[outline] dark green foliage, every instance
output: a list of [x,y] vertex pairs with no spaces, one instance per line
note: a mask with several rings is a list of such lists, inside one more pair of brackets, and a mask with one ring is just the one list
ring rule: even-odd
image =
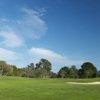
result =
[[0,61],[0,74],[3,75],[8,75],[6,76],[10,75],[8,76],[12,75],[13,70],[12,66],[8,64],[4,61]]
[[35,69],[37,70],[38,68],[38,70],[41,69],[41,63],[39,62],[40,63],[36,63],[36,65]]
[[34,77],[37,78],[46,78],[50,77],[48,72],[46,71],[48,70],[42,69],[38,70],[34,70]]
[[40,62],[41,69],[42,68],[48,71],[49,73],[51,70],[51,68],[52,64],[46,59],[41,59]]
[[51,76],[51,72],[49,71],[51,71],[51,67],[52,65],[49,61],[45,59],[41,59],[37,64],[36,62],[36,66],[34,63],[30,63],[27,67],[23,68],[20,69],[21,75],[23,77],[30,77],[33,78],[31,77],[36,78],[46,78]]
[[77,66],[72,65],[74,66],[71,66],[70,71],[70,78],[78,78],[78,71],[76,67]]
[[34,77],[42,77],[40,78],[50,77],[51,73],[51,71],[50,73],[52,65],[51,62],[46,59],[42,59],[38,62],[40,63],[36,63],[36,67],[33,69],[35,69],[34,72]]
[[96,77],[97,71],[96,67],[91,63],[90,62],[86,62],[82,64],[84,65],[81,66],[81,71],[82,77],[87,78],[89,78]]
[[35,63],[30,63],[30,65],[28,65],[28,69],[33,70],[35,69],[34,64]]
[[79,68],[78,73],[79,78],[84,78],[83,74],[83,70],[81,68],[80,70]]
[[51,72],[51,74],[50,78],[57,78],[57,74],[53,72]]
[[13,73],[12,71],[13,76],[19,76],[19,72],[17,67],[14,65],[12,66],[13,70]]
[[97,77],[100,77],[100,71],[97,71]]
[[22,68],[18,68],[14,65],[7,64],[5,61],[0,61],[0,75],[13,76],[20,76],[24,77],[37,78],[57,78],[55,77],[64,78],[91,78],[100,77],[100,71],[98,71],[98,73],[96,68],[92,63],[88,62],[83,63],[83,64],[79,70],[77,69],[75,65],[71,66],[70,68],[65,66],[61,68],[57,74],[53,72],[51,72],[52,66],[51,62],[46,59],[44,59],[42,58],[38,63],[34,64],[35,63],[31,63],[26,67]]
[[69,76],[70,71],[68,67],[65,66],[61,68],[58,73],[58,77],[63,78],[68,78]]

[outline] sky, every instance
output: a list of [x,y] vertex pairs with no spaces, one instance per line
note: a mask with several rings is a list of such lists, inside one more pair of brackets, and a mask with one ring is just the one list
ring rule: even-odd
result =
[[100,1],[98,0],[0,0],[0,60],[5,60],[8,64],[13,64],[19,67],[19,68],[27,66],[30,62],[37,63],[42,58],[48,59],[52,64],[52,70],[56,72],[62,67],[65,66],[69,66],[75,65],[79,68],[85,62],[91,62],[96,66],[99,71],[100,69],[100,16]]

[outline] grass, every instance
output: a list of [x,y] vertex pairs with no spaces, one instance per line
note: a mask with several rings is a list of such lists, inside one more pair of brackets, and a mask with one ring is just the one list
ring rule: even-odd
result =
[[100,79],[99,78],[93,79],[61,79],[38,79],[28,78],[12,77],[7,77],[3,76],[5,77],[0,77],[0,100],[100,100],[100,85],[83,85],[69,84],[65,83],[70,81],[73,82],[73,81],[78,82],[87,82],[100,81]]

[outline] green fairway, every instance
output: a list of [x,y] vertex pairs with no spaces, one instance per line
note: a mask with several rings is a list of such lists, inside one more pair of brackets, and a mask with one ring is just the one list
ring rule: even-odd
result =
[[100,81],[100,79],[74,79],[76,80],[68,79],[40,79],[28,78],[12,77],[0,77],[0,100],[100,100],[100,85],[85,85],[67,84],[67,82],[73,82],[71,81],[80,82],[87,82]]

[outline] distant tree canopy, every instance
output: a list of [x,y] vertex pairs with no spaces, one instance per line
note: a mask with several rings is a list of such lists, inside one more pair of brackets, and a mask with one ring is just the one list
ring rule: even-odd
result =
[[69,77],[69,73],[70,71],[68,67],[65,66],[61,68],[58,73],[58,77],[64,78],[68,78]]
[[78,78],[79,77],[78,72],[78,70],[74,64],[72,67],[71,65],[70,72],[70,78]]
[[28,66],[28,69],[33,70],[34,70],[35,66],[34,67],[34,63],[30,63]]
[[12,75],[13,70],[12,66],[8,64],[4,61],[0,61],[0,74],[3,75]]
[[81,66],[81,70],[82,76],[83,77],[87,78],[96,77],[97,71],[96,67],[91,63],[90,62],[86,62],[82,64],[84,65]]
[[80,69],[76,69],[78,68],[74,65],[70,67],[65,66],[61,68],[58,72],[59,73],[55,73],[51,71],[52,69],[52,63],[48,60],[43,58],[41,59],[40,60],[40,61],[36,63],[36,64],[32,62],[33,63],[28,64],[27,67],[21,68],[19,68],[14,65],[7,64],[5,61],[0,61],[0,75],[13,76],[20,76],[24,77],[37,78],[58,78],[56,77],[61,78],[91,78],[100,77],[100,71],[97,71],[97,68],[90,62],[86,62],[82,64]]
[[100,77],[100,71],[97,71],[97,77]]
[[38,63],[34,64],[35,63],[31,63],[26,67],[21,69],[22,76],[25,77],[38,77],[36,78],[40,77],[42,78],[45,77],[43,78],[47,77],[51,77],[51,72],[52,66],[51,62],[46,59],[44,59],[42,58]]
[[42,68],[46,70],[49,72],[51,71],[51,68],[52,66],[51,62],[46,59],[41,59],[39,63],[40,63],[41,68]]
[[94,78],[98,76],[99,78],[100,76],[100,71],[97,72],[97,70],[95,66],[90,62],[86,62],[82,64],[80,69],[77,69],[75,65],[71,66],[70,68],[66,67],[66,66],[61,68],[58,73],[58,77],[65,78]]

